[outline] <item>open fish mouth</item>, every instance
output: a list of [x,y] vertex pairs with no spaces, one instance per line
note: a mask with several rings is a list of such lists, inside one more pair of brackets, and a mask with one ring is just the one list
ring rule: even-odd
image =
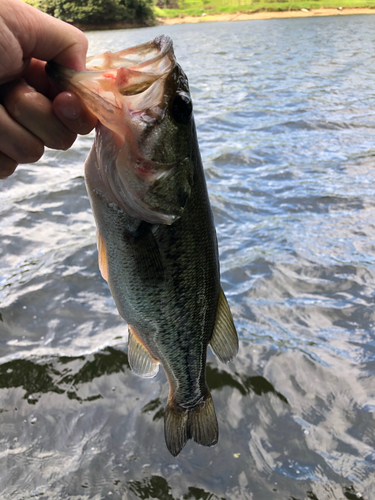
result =
[[191,191],[192,177],[189,167],[189,159],[186,153],[177,154],[172,158],[162,158],[156,153],[161,142],[169,140],[163,137],[162,131],[156,135],[152,130],[161,125],[182,81],[183,88],[180,93],[188,93],[187,81],[175,59],[172,41],[168,36],[160,36],[150,42],[115,53],[108,52],[87,59],[87,71],[79,72],[62,67],[53,62],[49,62],[46,67],[47,74],[65,90],[71,91],[79,96],[99,121],[95,146],[96,162],[91,161],[90,171],[86,168],[86,175],[98,179],[97,188],[109,203],[114,203],[130,216],[151,223],[171,224],[181,216]]
[[[80,96],[90,110],[97,116],[101,123],[113,131],[122,135],[122,127],[115,121],[114,116],[117,112],[128,111],[130,115],[157,107],[163,108],[166,104],[163,93],[166,77],[171,74],[176,64],[172,40],[168,37],[163,35],[147,43],[114,53],[106,52],[100,55],[89,57],[86,63],[87,71],[76,71],[65,68],[52,61],[47,64],[46,69],[48,75],[64,89],[72,91]],[[153,84],[159,81],[158,86]]]

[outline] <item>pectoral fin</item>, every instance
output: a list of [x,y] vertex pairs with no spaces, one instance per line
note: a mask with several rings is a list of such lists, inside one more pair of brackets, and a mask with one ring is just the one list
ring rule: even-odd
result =
[[212,350],[222,363],[228,363],[238,352],[238,338],[233,319],[226,297],[222,289],[220,287],[220,292],[214,329],[210,344]]
[[98,253],[99,268],[102,276],[104,280],[108,281],[108,268],[106,252],[105,244],[99,232],[100,231],[97,231]]
[[129,324],[128,332],[129,330],[128,349],[128,358],[130,366],[133,372],[141,377],[150,378],[154,377],[157,373],[159,369],[159,363],[151,356],[147,350],[138,339],[134,331]]

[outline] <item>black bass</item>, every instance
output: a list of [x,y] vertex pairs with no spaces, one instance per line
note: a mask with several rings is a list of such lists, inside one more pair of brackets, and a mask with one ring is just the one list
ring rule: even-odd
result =
[[85,179],[97,226],[99,265],[103,277],[107,282],[120,314],[127,321],[129,330],[128,357],[132,372],[144,377],[154,377],[161,363],[167,376],[170,388],[165,414],[165,440],[170,453],[176,457],[190,438],[205,446],[215,445],[218,439],[218,426],[211,395],[206,383],[206,357],[208,344],[222,362],[227,363],[238,352],[238,339],[231,313],[220,283],[217,239],[197,139],[187,78],[175,59],[170,37],[161,36],[152,41],[117,53],[107,53],[87,59],[87,72],[76,72],[49,62],[46,68],[48,75],[66,89],[76,93],[99,119],[94,144],[85,164]]

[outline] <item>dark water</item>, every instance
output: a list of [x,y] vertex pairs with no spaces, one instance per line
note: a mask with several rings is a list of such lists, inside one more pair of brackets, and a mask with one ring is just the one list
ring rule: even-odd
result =
[[163,434],[163,408],[169,388],[162,370],[152,381],[134,376],[129,369],[126,346],[127,327],[117,313],[107,287],[98,272],[95,230],[83,181],[83,164],[93,137],[80,138],[68,153],[48,151],[37,165],[25,165],[0,186],[0,313],[0,490],[2,499],[175,499],[313,500],[375,498],[375,200],[374,196],[375,130],[375,29],[372,15],[310,19],[278,20],[162,27],[141,30],[88,33],[91,54],[133,46],[163,32],[173,37],[177,56],[189,77],[194,100],[197,125],[220,246],[222,280],[241,339],[239,356],[225,367],[209,352],[208,377],[219,419],[220,439],[218,446],[208,449],[189,443],[176,460],[166,451]]

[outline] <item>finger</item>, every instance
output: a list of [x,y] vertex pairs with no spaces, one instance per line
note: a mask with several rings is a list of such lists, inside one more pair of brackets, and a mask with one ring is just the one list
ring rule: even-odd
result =
[[4,105],[10,116],[26,129],[39,138],[45,146],[55,149],[64,150],[68,149],[74,142],[76,138],[76,134],[67,128],[57,117],[53,111],[52,104],[50,100],[25,83],[21,82],[9,91],[4,100]]
[[0,179],[5,179],[11,175],[15,170],[17,166],[17,162],[13,160],[3,153],[0,152]]
[[44,147],[42,141],[19,124],[9,115],[4,106],[0,105],[0,152],[2,153],[17,163],[30,163],[35,162],[44,154]]
[[97,122],[97,118],[91,113],[77,96],[69,92],[62,92],[53,100],[53,109],[57,117],[74,133],[84,135],[90,132],[95,126]]
[[9,0],[0,0],[0,50],[2,57],[0,64],[0,82],[3,83],[20,74],[24,70],[27,59],[34,58],[46,61],[53,59],[61,65],[77,70],[83,70],[85,66],[85,59],[88,43],[84,34],[76,28],[42,12],[19,0],[7,1]]

